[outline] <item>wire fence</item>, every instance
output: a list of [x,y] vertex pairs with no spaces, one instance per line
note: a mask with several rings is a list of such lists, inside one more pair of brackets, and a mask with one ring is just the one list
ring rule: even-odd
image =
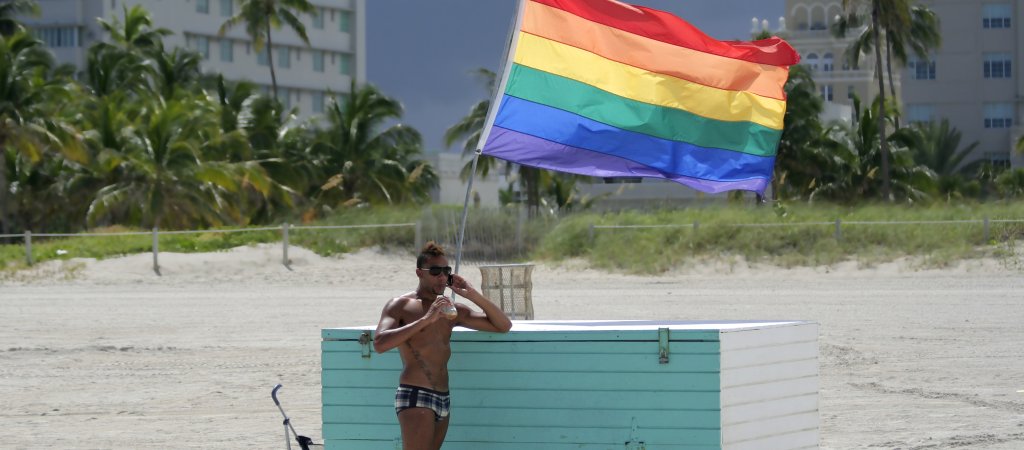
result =
[[[718,227],[749,228],[809,227],[818,226],[834,226],[834,238],[838,241],[843,240],[843,226],[887,226],[910,225],[982,225],[982,242],[988,242],[991,238],[991,225],[997,224],[1024,223],[1024,219],[991,219],[985,216],[983,219],[971,220],[944,220],[910,221],[843,221],[838,218],[831,222],[799,222],[777,223],[760,223],[714,224]],[[696,232],[700,229],[700,222],[696,221],[691,223],[679,224],[638,225],[606,225],[590,224],[588,236],[590,242],[594,243],[596,230],[639,229],[689,228]]]
[[73,233],[40,233],[34,234],[30,231],[26,231],[22,234],[0,234],[0,239],[13,238],[22,238],[25,249],[25,260],[28,265],[34,265],[33,248],[33,238],[103,237],[148,236],[152,237],[151,249],[153,257],[153,269],[155,274],[160,275],[159,255],[160,251],[159,242],[160,235],[215,234],[238,233],[247,233],[263,231],[277,231],[281,232],[282,256],[281,262],[284,266],[290,268],[291,261],[288,255],[290,244],[290,236],[293,231],[310,230],[325,230],[399,228],[412,227],[415,231],[415,241],[419,243],[422,239],[420,233],[420,222],[408,223],[350,225],[332,225],[298,226],[285,223],[277,227],[260,227],[237,229],[183,230],[164,231],[154,228],[148,232]]
[[[416,222],[340,225],[294,225],[286,223],[279,226],[230,229],[161,231],[155,228],[150,231],[88,233],[43,233],[1,234],[0,239],[21,239],[24,246],[25,261],[29,265],[34,265],[33,240],[43,238],[81,238],[151,236],[151,242],[146,245],[153,254],[153,271],[160,275],[160,237],[173,235],[271,232],[279,234],[281,245],[281,264],[290,268],[289,252],[297,232],[304,243],[337,243],[342,252],[347,247],[337,232],[343,230],[368,230],[375,235],[371,240],[405,248],[419,248],[430,239],[449,249],[454,256],[461,214],[458,210],[425,208]],[[548,216],[528,217],[526,210],[513,208],[488,211],[471,214],[466,230],[462,256],[462,263],[479,265],[521,262],[528,257],[560,219]],[[843,233],[857,227],[953,225],[972,226],[964,232],[980,234],[981,242],[989,242],[992,237],[992,227],[997,224],[1024,224],[1024,219],[992,219],[985,217],[981,219],[957,220],[888,221],[817,221],[813,222],[705,224],[696,221],[689,223],[644,225],[624,225],[590,224],[588,232],[589,243],[594,244],[597,232],[613,232],[618,230],[671,229],[699,231],[701,227],[718,229],[739,228],[830,227],[835,241],[844,240]],[[327,232],[324,236],[316,236],[314,232]]]
[[[29,231],[19,234],[0,234],[0,240],[21,240],[24,246],[24,260],[29,265],[35,264],[33,241],[55,238],[129,238],[147,236],[151,238],[144,248],[152,252],[154,273],[160,275],[161,238],[166,236],[271,232],[278,234],[281,244],[281,264],[290,267],[289,250],[297,242],[317,248],[327,254],[347,251],[370,242],[384,242],[391,246],[414,249],[421,248],[426,241],[434,241],[446,248],[451,256],[455,253],[462,210],[429,208],[424,209],[415,222],[339,225],[296,225],[285,223],[279,226],[270,226],[234,229],[174,230],[127,231],[70,233],[33,233]],[[530,254],[536,244],[557,219],[546,217],[528,219],[525,208],[485,209],[470,214],[463,244],[462,262],[472,264],[496,264],[521,259]],[[372,236],[361,239],[336,233],[345,230],[365,230]],[[140,242],[132,246],[133,251],[141,251]]]

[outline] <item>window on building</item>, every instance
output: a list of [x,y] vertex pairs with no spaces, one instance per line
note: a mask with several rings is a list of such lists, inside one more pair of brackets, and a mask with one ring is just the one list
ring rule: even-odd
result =
[[1011,28],[1012,4],[1002,3],[999,4],[989,4],[983,5],[982,12],[982,22],[983,28],[990,29]]
[[226,39],[221,39],[219,43],[219,47],[220,59],[223,62],[233,62],[233,41]]
[[277,63],[278,67],[285,68],[290,68],[291,64],[291,56],[290,47],[279,47],[278,52],[277,59]]
[[194,50],[204,59],[209,59],[209,38],[205,36],[187,36],[187,42],[188,46]]
[[819,56],[815,53],[811,53],[807,55],[805,65],[812,71],[817,71],[819,68]]
[[847,87],[847,99],[851,100],[855,98],[856,93],[855,92],[855,87],[851,85]]
[[52,48],[71,47],[79,47],[79,31],[78,27],[66,26],[64,27],[46,27],[36,28],[34,31],[35,36],[47,46]]
[[822,72],[830,72],[834,71],[833,53],[826,53],[822,59]]
[[1012,73],[1011,67],[1012,57],[1009,53],[986,53],[984,56],[983,70],[984,74],[984,78],[1012,78]]
[[204,14],[209,14],[209,0],[196,0],[196,12]]
[[1003,128],[1009,128],[1013,126],[1014,118],[1013,103],[988,103],[984,105],[984,128],[988,129]]
[[908,61],[908,68],[913,79],[918,80],[934,80],[936,77],[936,65],[934,60],[926,60],[914,57]]
[[908,104],[906,108],[906,117],[908,122],[912,124],[924,124],[933,122],[935,119],[935,110],[933,105],[923,104]]
[[820,88],[822,98],[827,102],[832,102],[834,97],[833,92],[833,86],[828,84],[824,85],[821,85],[821,90]]
[[324,29],[324,15],[325,13],[323,8],[318,8],[315,15],[313,16],[312,21],[314,28],[319,29]]
[[339,29],[341,32],[350,33],[352,32],[352,13],[349,11],[340,11]]
[[352,59],[351,55],[347,54],[341,54],[340,57],[339,70],[342,75],[352,76],[353,72],[353,68]]
[[313,50],[313,70],[317,72],[324,72],[324,52],[320,50]]
[[313,113],[322,114],[325,109],[325,96],[323,92],[319,91],[314,91],[311,95],[312,109]]
[[277,92],[277,96],[283,107],[287,109],[291,108],[291,90],[287,88],[278,87]]
[[1010,154],[1009,152],[1001,151],[997,151],[993,152],[983,152],[983,159],[989,161],[994,168],[999,169],[1007,169],[1011,167]]
[[233,4],[234,0],[220,0],[220,13],[222,17],[229,17],[233,16]]
[[268,49],[265,45],[257,54],[257,61],[258,65],[266,66],[269,65]]

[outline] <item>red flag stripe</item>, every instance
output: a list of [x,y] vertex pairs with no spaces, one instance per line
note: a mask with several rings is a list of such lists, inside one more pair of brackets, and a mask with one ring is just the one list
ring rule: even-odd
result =
[[777,37],[751,42],[731,41],[719,41],[705,34],[689,23],[669,13],[641,6],[627,4],[613,0],[529,0],[534,2],[560,9],[588,20],[631,33],[670,44],[720,56],[761,64],[787,67],[799,63],[799,55],[788,43]]

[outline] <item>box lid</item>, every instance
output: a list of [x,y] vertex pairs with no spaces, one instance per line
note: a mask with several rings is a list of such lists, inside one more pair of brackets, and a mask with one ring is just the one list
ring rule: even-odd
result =
[[[669,329],[672,341],[719,341],[719,333],[812,324],[806,321],[675,321],[629,320],[531,320],[527,321],[513,321],[512,330],[506,334],[480,332],[462,327],[455,327],[451,341],[512,341],[516,342],[563,341],[636,340],[645,341],[655,341],[659,340],[658,329]],[[376,326],[363,326],[361,327],[329,328],[322,330],[322,337],[326,340],[356,340],[366,331],[373,331]]]

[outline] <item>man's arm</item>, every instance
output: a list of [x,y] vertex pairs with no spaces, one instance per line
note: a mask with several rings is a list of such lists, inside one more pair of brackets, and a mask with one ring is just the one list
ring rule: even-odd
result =
[[455,274],[451,288],[455,293],[472,302],[482,309],[482,313],[473,310],[463,305],[456,305],[459,312],[458,321],[460,325],[476,330],[503,333],[507,333],[512,328],[512,322],[502,310],[478,291],[462,277]]
[[374,350],[379,354],[398,346],[413,336],[427,326],[435,322],[441,317],[440,308],[441,302],[434,302],[424,316],[406,325],[399,327],[399,317],[405,302],[409,299],[395,298],[388,302],[383,309],[380,321],[374,335]]

